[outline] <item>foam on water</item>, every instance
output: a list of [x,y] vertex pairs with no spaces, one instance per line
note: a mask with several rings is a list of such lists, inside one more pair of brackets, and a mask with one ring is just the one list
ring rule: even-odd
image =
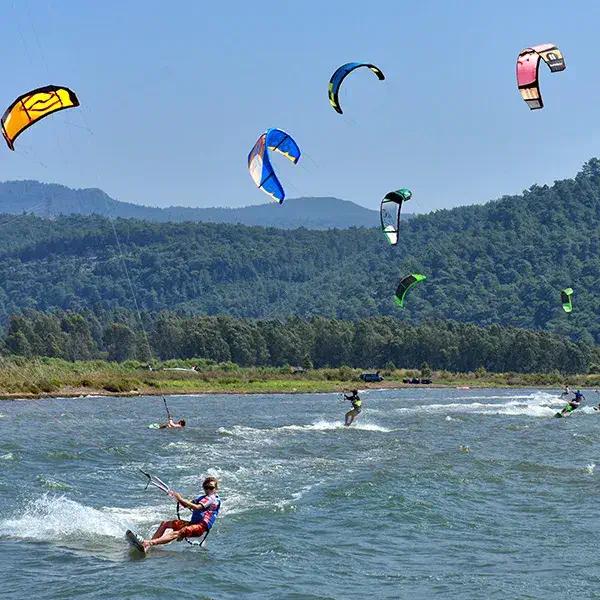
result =
[[[483,399],[488,400],[504,400],[508,398],[513,399],[528,399],[533,398],[541,394],[547,395],[545,392],[537,392],[533,394],[521,395],[472,395],[451,397],[455,400],[479,400]],[[553,398],[557,397],[554,395],[548,394],[548,397]]]
[[[455,402],[428,404],[421,404],[417,406],[403,407],[395,410],[401,413],[435,413],[439,412],[466,413],[488,415],[547,417],[553,416],[556,411],[552,406],[563,406],[565,401],[552,394],[540,392],[527,395],[513,395],[482,397],[480,399],[501,399],[506,401],[489,403],[481,402]],[[475,398],[470,396],[470,400]]]
[[102,536],[122,538],[125,530],[133,524],[148,521],[148,516],[143,510],[137,509],[128,511],[123,509],[111,508],[97,509],[87,506],[63,496],[45,494],[40,498],[29,501],[19,513],[0,522],[0,536],[45,541],[64,541],[96,538]]
[[11,452],[10,452],[0,455],[0,460],[4,460],[8,461],[11,460],[15,460],[15,455]]
[[[372,431],[388,433],[392,431],[391,429],[375,424],[356,419],[349,428],[340,420],[331,421],[327,420],[318,420],[310,424],[298,425],[287,425],[271,428],[262,429],[236,425],[229,429],[222,427],[216,430],[223,435],[247,437],[263,436],[268,433],[276,433],[318,431],[347,430],[351,429],[356,430]],[[268,439],[263,437],[263,440]]]

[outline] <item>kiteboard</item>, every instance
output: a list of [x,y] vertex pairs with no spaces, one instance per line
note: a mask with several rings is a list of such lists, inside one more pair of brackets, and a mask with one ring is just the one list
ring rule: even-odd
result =
[[146,551],[143,545],[139,536],[130,530],[127,530],[125,535],[131,547],[136,549],[146,555]]
[[562,411],[555,413],[555,417],[559,418],[560,417],[564,417],[568,416],[573,413],[575,409],[573,408],[569,409],[571,410],[567,409],[566,412],[562,412]]
[[562,412],[558,412],[553,415],[557,418],[561,418],[564,417],[564,416]]

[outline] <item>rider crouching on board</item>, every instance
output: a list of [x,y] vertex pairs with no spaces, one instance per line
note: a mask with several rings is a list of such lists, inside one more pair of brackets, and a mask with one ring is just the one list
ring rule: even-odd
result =
[[568,401],[567,405],[565,407],[560,413],[564,415],[572,412],[579,407],[584,399],[585,401],[585,397],[579,389],[575,393],[574,398]]
[[184,507],[192,510],[191,520],[187,521],[180,519],[171,520],[162,522],[150,540],[143,540],[142,544],[146,551],[152,546],[166,544],[176,540],[203,536],[210,530],[218,515],[221,503],[217,492],[219,483],[215,477],[207,477],[202,484],[205,493],[191,501],[185,499],[178,492],[172,491],[168,494]]

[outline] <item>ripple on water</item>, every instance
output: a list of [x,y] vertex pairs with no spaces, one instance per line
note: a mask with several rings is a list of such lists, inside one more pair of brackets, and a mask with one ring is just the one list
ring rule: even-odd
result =
[[[171,412],[197,418],[198,425],[174,435],[160,435],[140,426],[162,417],[161,398],[56,401],[38,402],[34,419],[26,402],[14,407],[19,429],[2,427],[0,479],[0,571],[17,575],[10,580],[18,597],[44,597],[52,586],[85,579],[85,597],[94,600],[115,597],[171,598],[174,588],[180,595],[228,598],[318,597],[496,598],[539,597],[564,600],[575,589],[579,597],[594,597],[600,576],[593,553],[600,531],[596,518],[595,460],[600,451],[599,420],[589,410],[560,421],[552,416],[558,403],[556,394],[523,390],[463,391],[434,389],[372,392],[365,396],[362,414],[349,429],[343,426],[343,412],[327,395],[279,396],[176,397],[168,400]],[[219,477],[223,509],[205,549],[199,551],[181,543],[157,550],[146,561],[134,561],[122,536],[127,527],[148,536],[161,520],[175,517],[175,502],[159,490],[146,487],[139,466],[157,475],[188,497],[197,494],[203,478],[209,474]],[[66,405],[75,425],[84,413],[85,432],[64,427],[47,428],[54,415],[66,413]],[[33,549],[36,557],[36,578],[29,577],[23,565],[31,562]],[[561,571],[560,579],[538,576]],[[562,570],[564,556],[569,556],[569,570]],[[167,572],[170,586],[160,585]],[[578,510],[569,509],[576,497]]]

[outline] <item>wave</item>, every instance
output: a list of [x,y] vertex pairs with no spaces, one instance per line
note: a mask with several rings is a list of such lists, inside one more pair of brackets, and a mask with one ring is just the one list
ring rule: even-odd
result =
[[239,425],[235,425],[229,429],[224,427],[218,428],[217,432],[223,435],[231,436],[250,437],[263,436],[268,433],[291,432],[326,431],[350,429],[388,433],[393,430],[376,424],[360,421],[358,418],[350,427],[346,427],[341,420],[330,421],[326,420],[319,420],[309,424],[299,425],[287,425],[271,428],[255,428]]
[[519,399],[523,400],[528,399],[534,399],[541,396],[545,398],[554,399],[559,397],[555,394],[549,394],[545,392],[535,392],[535,393],[523,395],[477,395],[455,396],[452,397],[453,400],[500,400],[511,399],[515,400]]
[[43,487],[44,487],[50,490],[66,491],[71,489],[70,485],[64,482],[59,481],[39,475],[36,480],[41,483]]
[[139,509],[102,508],[98,509],[87,506],[63,496],[51,495],[47,493],[40,498],[30,501],[18,515],[0,520],[0,536],[28,540],[63,542],[87,540],[94,540],[101,537],[122,538],[126,529],[142,523],[155,522],[159,517],[155,510],[146,507]]
[[502,396],[508,402],[495,402],[491,403],[479,402],[453,402],[404,407],[395,410],[401,413],[436,413],[441,412],[478,414],[485,415],[497,415],[547,417],[555,415],[557,406],[564,406],[565,401],[553,395],[544,393],[537,393],[524,396]]

